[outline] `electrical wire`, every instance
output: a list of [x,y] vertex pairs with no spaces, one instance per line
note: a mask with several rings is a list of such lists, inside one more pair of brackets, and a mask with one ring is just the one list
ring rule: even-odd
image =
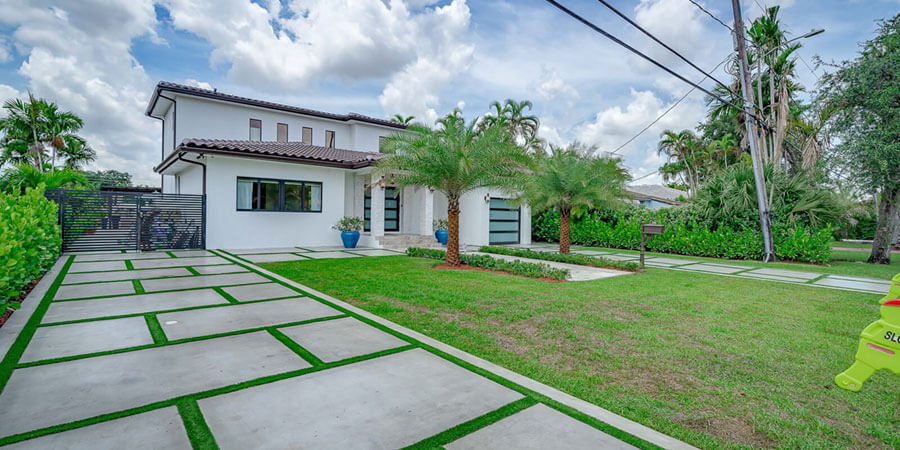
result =
[[[690,95],[696,88],[692,88],[649,124],[640,131],[610,153],[614,154],[629,144],[645,132],[654,125]],[[733,56],[730,54],[715,66],[711,71],[715,71]],[[698,84],[706,80],[705,76],[702,80],[698,81]]]
[[666,49],[674,54],[693,68],[714,81],[731,93],[730,87],[717,79],[709,73],[699,67],[680,53],[659,39],[611,5],[605,0],[597,0],[602,4],[638,30]]
[[[544,0],[554,6],[596,32],[606,37],[615,43],[623,47],[680,80],[701,91],[721,102],[739,110],[743,110],[743,108],[703,87],[691,81],[664,65],[617,38],[591,22],[557,2],[556,0]],[[756,121],[760,126],[767,127],[765,123],[761,118],[754,114],[747,114]]]
[[706,9],[700,4],[694,0],[687,0],[690,2],[717,22],[726,28],[731,32],[734,32],[733,28]]

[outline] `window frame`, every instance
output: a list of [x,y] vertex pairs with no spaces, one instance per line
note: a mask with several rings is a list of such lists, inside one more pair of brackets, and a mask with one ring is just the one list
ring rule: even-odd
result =
[[[236,211],[245,212],[276,212],[299,213],[322,213],[323,209],[324,199],[323,201],[324,186],[323,182],[318,181],[298,180],[290,180],[261,177],[254,177],[238,176],[236,178],[235,205]],[[260,192],[262,182],[274,183],[278,183],[278,197],[276,209],[264,209],[260,208],[261,196],[257,195],[256,201],[254,202],[251,194],[251,203],[254,203],[251,208],[240,208],[238,194],[241,181],[251,181],[256,186],[257,192]],[[292,209],[285,209],[285,183],[291,183],[300,185],[301,193],[301,209],[296,210]],[[312,201],[305,202],[306,186],[319,186],[319,209],[303,209],[302,205],[306,203],[312,204]]]
[[[325,145],[323,145],[327,148],[336,148],[336,135],[334,130],[325,130]],[[329,136],[331,137],[330,142],[329,141]]]
[[[276,142],[281,142],[285,143],[289,141],[289,127],[287,123],[277,123],[276,128]],[[284,129],[284,141],[280,140],[282,126]]]
[[[313,135],[313,128],[311,127],[302,127],[301,134],[301,143],[305,145],[312,145]],[[307,135],[307,130],[308,132],[308,140],[306,139]]]
[[[262,121],[259,119],[250,118],[249,121],[248,140],[254,142],[262,142],[263,138],[262,127]],[[252,131],[254,128],[254,122],[258,124],[259,134],[259,140],[254,140],[252,136]]]

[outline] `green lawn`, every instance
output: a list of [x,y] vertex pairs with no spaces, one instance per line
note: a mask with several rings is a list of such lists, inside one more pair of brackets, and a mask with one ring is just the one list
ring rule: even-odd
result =
[[356,258],[263,264],[269,269],[379,315],[698,446],[708,448],[748,446],[821,448],[826,447],[900,447],[900,414],[896,375],[879,371],[857,394],[834,387],[832,378],[852,363],[860,330],[878,317],[878,296],[829,289],[650,268],[644,273],[588,282],[549,283],[494,273],[431,269],[436,261],[400,256],[377,258]]
[[[709,261],[738,265],[755,266],[763,266],[767,267],[820,273],[889,280],[900,271],[900,255],[896,254],[892,255],[891,264],[887,265],[864,263],[869,256],[868,252],[848,251],[837,251],[832,251],[832,260],[829,264],[821,265],[792,262],[778,262],[765,264],[760,261],[750,260],[728,260],[716,258],[677,255],[665,253],[648,252],[644,254],[651,256],[659,256],[669,258]],[[588,249],[621,253],[639,254],[637,251],[596,247],[587,247],[579,246],[572,249]]]
[[838,247],[845,248],[857,248],[862,249],[871,250],[873,244],[869,243],[850,242],[844,241],[834,241],[830,243],[832,248]]

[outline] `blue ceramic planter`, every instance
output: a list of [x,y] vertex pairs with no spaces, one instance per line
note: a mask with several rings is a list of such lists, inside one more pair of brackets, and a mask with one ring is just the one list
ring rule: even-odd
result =
[[341,234],[341,238],[343,242],[344,247],[349,249],[350,248],[355,248],[360,238],[360,231],[343,231]]
[[445,246],[447,245],[448,235],[448,231],[446,230],[436,230],[435,235],[436,239],[443,245]]

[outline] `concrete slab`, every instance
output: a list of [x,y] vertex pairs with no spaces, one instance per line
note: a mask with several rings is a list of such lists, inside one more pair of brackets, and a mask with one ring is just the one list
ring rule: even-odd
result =
[[[304,247],[305,250],[312,252],[326,252],[337,251],[348,250],[341,245],[337,246],[322,246]],[[359,247],[356,250],[364,249],[368,247]]]
[[613,260],[622,261],[635,261],[639,259],[639,255],[631,255],[613,254],[608,255],[603,255],[604,258]]
[[518,260],[524,262],[547,265],[554,268],[564,269],[569,270],[568,281],[587,281],[631,274],[634,272],[623,271],[580,265],[526,258],[522,258],[513,256],[475,252],[470,253],[474,254],[489,255],[494,258],[510,261]]
[[822,273],[807,272],[791,270],[768,268],[759,268],[746,272],[749,274],[773,275],[775,276],[791,278],[807,281],[820,277]]
[[247,273],[209,275],[177,278],[148,280],[141,282],[146,292],[151,292],[167,290],[184,289],[233,285],[265,282],[269,280],[255,273],[249,272]]
[[833,279],[853,281],[876,284],[881,284],[887,287],[890,287],[892,281],[888,280],[875,279],[858,277],[853,277],[837,275],[828,275],[827,278]]
[[174,267],[197,266],[212,265],[229,263],[229,261],[217,256],[201,256],[199,257],[190,257],[163,259],[133,261],[132,264],[135,269],[169,268]]
[[55,300],[63,300],[79,298],[129,294],[135,293],[133,285],[131,281],[120,281],[118,282],[89,284],[79,285],[64,285],[59,287],[54,297]]
[[667,264],[671,266],[683,265],[700,263],[700,261],[674,258],[658,257],[646,257],[645,262],[649,264],[651,262],[658,264]]
[[261,300],[300,296],[303,295],[294,290],[277,283],[266,283],[260,284],[226,287],[223,290],[239,301],[246,301]]
[[415,349],[395,354],[199,400],[198,404],[218,444],[224,449],[267,448],[400,448],[411,444],[522,398],[520,394],[420,349]]
[[76,255],[75,262],[81,262],[110,261],[137,260],[163,258],[171,258],[168,254],[161,252],[132,252],[128,253],[100,253],[80,254]]
[[151,411],[28,440],[5,447],[5,450],[73,449],[84,450],[116,450],[120,449],[139,450],[166,449],[190,449],[191,447],[182,419],[175,407],[167,407]]
[[51,304],[43,319],[44,323],[75,320],[133,314],[228,303],[226,299],[211,289],[203,289],[185,292],[173,292],[145,294],[97,299],[56,302]]
[[604,251],[590,250],[571,250],[572,253],[576,253],[581,254],[592,256],[597,256],[608,255],[612,253],[610,252]]
[[304,360],[266,332],[257,332],[70,361],[15,370],[0,397],[0,436],[6,436],[132,408],[171,398],[226,386],[266,376],[309,367]]
[[392,256],[401,255],[404,253],[394,251],[379,249],[372,249],[368,250],[364,249],[347,250],[352,253],[364,256]]
[[128,270],[104,272],[69,274],[64,277],[63,284],[69,284],[95,282],[102,282],[126,280],[168,277],[189,276],[193,274],[183,268],[167,268],[165,269]]
[[93,353],[138,346],[153,344],[153,339],[143,317],[126,318],[95,321],[73,324],[38,327],[21,358],[19,362],[27,362]]
[[811,283],[816,285],[836,287],[855,290],[865,291],[875,293],[882,293],[886,294],[889,290],[889,285],[885,285],[880,283],[875,283],[837,279],[829,277]]
[[667,268],[671,268],[676,266],[674,265],[669,263],[652,261],[653,260],[646,260],[645,262],[645,266],[652,267]]
[[248,271],[248,269],[234,264],[224,264],[226,265],[203,266],[193,267],[197,272],[202,275],[231,273],[246,272]]
[[282,328],[280,331],[325,362],[332,362],[403,346],[409,343],[392,335],[364,323],[353,317],[344,318]]
[[171,253],[176,257],[188,257],[209,256],[215,256],[215,254],[206,250],[183,250],[181,251],[172,251]]
[[344,314],[311,298],[296,298],[253,303],[229,305],[213,308],[208,308],[159,314],[157,317],[167,337],[171,340],[183,339],[295,322],[330,316]]
[[106,261],[102,262],[74,262],[69,269],[69,273],[71,273],[101,271],[126,270],[127,268],[124,261]]
[[636,448],[586,424],[542,404],[537,404],[455,441],[444,447],[453,450],[478,449],[495,449],[499,450],[514,449],[632,449]]
[[315,252],[305,253],[304,256],[314,259],[327,259],[342,258],[359,257],[360,255],[348,253],[340,251],[321,251],[319,252]]
[[269,248],[247,249],[240,249],[226,250],[226,251],[235,255],[263,254],[276,253],[289,253],[293,252],[302,251],[301,249],[294,247],[281,247],[277,248]]
[[755,274],[751,272],[746,272],[738,274],[740,277],[764,280],[785,282],[796,283],[806,283],[807,281],[801,279],[786,277],[775,275]]
[[244,255],[241,257],[254,263],[274,262],[289,261],[304,260],[308,258],[289,253],[269,253],[271,254],[249,255]]
[[701,263],[699,264],[694,264],[678,267],[681,269],[702,272],[722,274],[730,274],[749,269],[746,267],[737,267],[739,266],[729,267],[717,264]]

